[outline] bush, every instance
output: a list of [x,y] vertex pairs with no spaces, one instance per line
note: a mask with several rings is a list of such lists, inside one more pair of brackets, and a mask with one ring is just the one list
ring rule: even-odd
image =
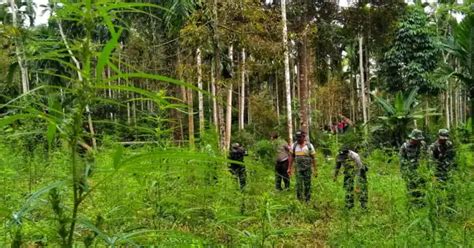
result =
[[268,140],[263,140],[256,142],[252,149],[254,150],[256,159],[266,163],[272,163],[273,158],[274,156],[275,150],[274,146],[272,142]]

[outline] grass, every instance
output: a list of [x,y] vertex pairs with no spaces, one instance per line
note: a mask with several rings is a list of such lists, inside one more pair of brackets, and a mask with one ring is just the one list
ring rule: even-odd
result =
[[[344,194],[341,176],[336,183],[332,181],[334,159],[318,156],[319,176],[313,180],[312,199],[309,204],[300,203],[295,198],[293,177],[290,191],[277,192],[274,188],[274,178],[273,165],[255,161],[250,155],[247,159],[248,185],[244,192],[240,193],[224,162],[198,159],[168,159],[161,157],[151,157],[143,158],[117,171],[114,167],[114,149],[103,148],[96,158],[93,174],[88,184],[91,188],[97,186],[80,208],[75,239],[78,246],[94,245],[98,246],[153,245],[157,247],[204,246],[293,247],[297,246],[328,247],[468,247],[474,246],[473,181],[473,157],[467,149],[462,151],[460,168],[454,180],[456,196],[456,213],[450,215],[441,213],[436,202],[422,209],[410,210],[407,206],[404,183],[400,176],[397,157],[391,159],[381,151],[376,151],[363,160],[369,164],[369,211],[363,211],[358,206],[350,212],[344,209]],[[59,222],[51,207],[48,193],[37,197],[22,218],[17,222],[12,221],[12,214],[23,208],[27,199],[34,192],[54,182],[68,180],[69,162],[62,152],[55,152],[46,159],[39,151],[28,157],[2,145],[0,151],[2,203],[0,212],[4,225],[0,228],[0,246],[10,245],[16,231],[20,228],[24,245],[48,245],[52,247],[60,244],[58,233]],[[69,187],[59,187],[58,191],[62,207],[67,210],[71,205]],[[124,158],[143,152],[157,152],[155,148],[125,148]],[[429,182],[428,195],[434,192]]]

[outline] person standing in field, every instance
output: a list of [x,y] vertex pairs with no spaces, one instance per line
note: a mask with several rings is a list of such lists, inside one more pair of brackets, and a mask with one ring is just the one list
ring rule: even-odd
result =
[[295,164],[296,170],[296,190],[297,200],[309,202],[311,197],[311,177],[314,170],[314,176],[317,177],[317,170],[315,156],[315,149],[311,143],[307,142],[306,137],[306,133],[302,131],[298,131],[296,134],[296,142],[292,146],[290,150],[291,155],[289,158],[290,160],[288,170],[288,174],[291,175],[292,171],[293,164]]
[[348,210],[354,207],[354,190],[359,195],[359,199],[361,206],[361,208],[366,209],[368,200],[367,174],[368,168],[362,162],[359,155],[355,152],[351,150],[345,145],[340,151],[336,159],[336,164],[334,172],[333,181],[336,182],[339,171],[341,167],[344,167],[344,181],[343,186],[346,192],[345,199],[345,205]]
[[[290,177],[288,173],[289,161],[289,147],[288,142],[280,138],[277,133],[273,133],[271,138],[276,151],[275,164],[275,188],[280,191],[284,189],[289,189],[290,185]],[[283,182],[284,186],[282,189],[282,183]]]
[[451,208],[454,204],[454,196],[452,192],[448,192],[448,187],[451,175],[453,171],[457,166],[455,160],[456,153],[455,152],[454,146],[449,139],[449,131],[446,129],[440,129],[438,132],[438,137],[437,141],[432,144],[429,148],[430,154],[435,166],[434,167],[434,174],[436,181],[436,185],[439,190],[446,193],[448,200],[448,204]]
[[400,156],[400,168],[402,177],[406,183],[408,195],[410,203],[414,206],[424,206],[423,198],[424,198],[423,188],[425,181],[422,177],[418,171],[420,156],[425,147],[424,138],[421,130],[414,129],[409,136],[409,140],[402,144],[399,154]]
[[233,161],[239,162],[241,163],[233,163],[231,162],[229,167],[230,171],[232,174],[237,180],[239,184],[241,190],[243,190],[246,185],[246,169],[244,164],[243,166],[244,159],[244,155],[245,157],[247,155],[247,151],[243,148],[241,144],[237,143],[233,143],[230,150],[228,158],[229,159]]

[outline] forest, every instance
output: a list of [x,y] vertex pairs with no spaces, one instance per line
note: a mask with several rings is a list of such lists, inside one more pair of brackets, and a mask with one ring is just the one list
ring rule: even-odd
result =
[[[0,0],[0,220],[0,247],[474,247],[474,0],[79,0]],[[282,189],[280,179],[289,184]]]

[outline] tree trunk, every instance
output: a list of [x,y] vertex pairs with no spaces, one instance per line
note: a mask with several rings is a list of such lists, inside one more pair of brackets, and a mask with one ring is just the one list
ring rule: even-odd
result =
[[448,89],[449,91],[449,103],[450,119],[450,125],[453,127],[455,127],[454,122],[453,104],[453,83],[451,82]]
[[368,120],[367,114],[366,99],[366,92],[364,78],[364,72],[363,53],[363,38],[360,34],[359,37],[359,55],[360,75],[361,97],[362,104],[362,108],[364,127],[365,132],[367,135],[367,129],[366,125]]
[[449,82],[448,80],[446,81],[447,89],[445,92],[445,109],[446,127],[448,129],[450,129],[450,116],[449,99]]
[[211,87],[212,103],[213,123],[216,128],[218,127],[218,118],[217,101],[216,88],[216,84],[215,65],[214,60],[212,60],[211,65]]
[[[232,122],[232,104],[233,84],[233,79],[230,79],[229,82],[227,95],[226,110],[226,120],[225,141],[225,150],[230,149],[231,132]],[[231,62],[231,72],[233,69],[233,47],[232,44],[229,48],[229,58]]]
[[283,28],[282,29],[283,44],[284,56],[284,76],[285,82],[286,102],[287,122],[288,140],[291,144],[292,142],[293,131],[292,118],[291,93],[290,72],[289,54],[287,26],[286,9],[286,0],[282,0],[281,2],[282,24]]
[[201,55],[201,50],[199,47],[196,52],[197,72],[198,89],[200,90],[198,93],[198,101],[199,121],[199,127],[200,136],[201,138],[204,133],[205,127],[204,106],[204,101],[202,92],[203,88],[202,80],[202,76]]
[[[470,105],[470,109],[471,127],[471,142],[474,142],[474,86],[471,86],[469,90]],[[471,144],[471,149],[474,150],[474,146],[472,145]]]
[[193,92],[191,88],[189,88],[185,91],[187,91],[187,95],[188,115],[188,132],[189,138],[188,136],[189,141],[189,145],[191,149],[194,149],[195,143],[194,123],[194,119],[193,102]]
[[365,55],[365,73],[366,77],[364,82],[366,82],[367,94],[366,103],[366,107],[367,121],[371,120],[370,119],[370,108],[371,104],[370,91],[371,88],[370,83],[371,83],[370,78],[370,64],[369,51],[368,44],[366,44]]
[[276,104],[277,120],[279,126],[280,124],[280,102],[279,91],[279,87],[278,72],[276,72],[275,75],[275,86]]
[[218,11],[218,0],[214,0],[213,5],[213,36],[214,54],[214,58],[216,73],[215,72],[216,78],[216,96],[218,100],[217,108],[218,112],[218,125],[219,145],[221,150],[225,150],[225,125],[223,109],[221,102],[222,96],[220,81],[220,77],[222,72],[222,68],[221,64],[220,55],[219,33],[218,26],[219,28]]
[[[28,92],[29,90],[29,84],[28,71],[26,63],[24,57],[23,49],[21,39],[20,37],[16,37],[15,42],[15,51],[18,62],[18,65],[20,69],[21,80],[22,84],[22,93],[24,94]],[[16,5],[14,0],[9,0],[10,8],[11,8],[12,20],[12,24],[15,30],[16,29],[20,29],[19,23],[18,22],[17,13],[18,9]],[[20,33],[19,31],[16,33]]]
[[301,42],[298,47],[299,65],[299,85],[300,117],[300,129],[308,134],[309,129],[308,124],[308,78],[307,71],[308,73],[307,59],[308,53],[307,40],[307,36],[308,35],[304,34]]
[[239,108],[240,106],[239,115],[239,130],[243,130],[244,128],[244,123],[245,103],[245,92],[246,72],[246,55],[245,48],[242,48],[241,57],[241,84],[240,91],[241,89],[240,96],[240,101]]

